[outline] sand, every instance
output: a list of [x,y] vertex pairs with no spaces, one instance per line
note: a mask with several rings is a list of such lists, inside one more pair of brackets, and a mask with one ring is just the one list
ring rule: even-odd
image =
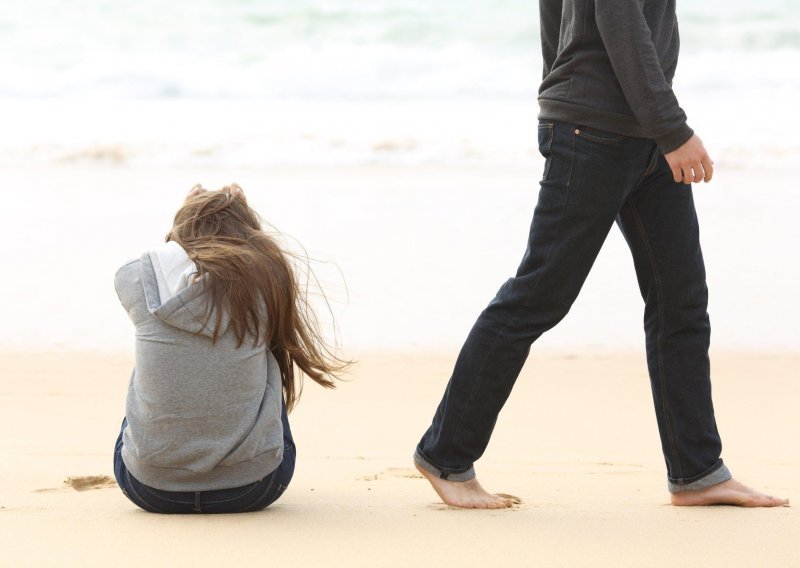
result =
[[[202,566],[206,565],[341,566],[800,566],[800,520],[796,509],[676,508],[669,505],[643,354],[574,352],[534,353],[499,421],[490,448],[477,467],[486,488],[518,497],[522,503],[507,511],[464,511],[445,507],[411,467],[410,454],[439,400],[455,354],[355,353],[360,362],[347,381],[332,393],[308,384],[302,402],[291,418],[299,453],[296,475],[287,493],[269,509],[256,514],[212,516],[160,516],[142,512],[126,500],[112,482],[111,451],[123,410],[131,356],[86,353],[4,354],[0,358],[0,566]],[[796,408],[800,387],[796,381],[800,354],[714,354],[715,398],[726,460],[736,476],[774,494],[800,499],[800,422]]]

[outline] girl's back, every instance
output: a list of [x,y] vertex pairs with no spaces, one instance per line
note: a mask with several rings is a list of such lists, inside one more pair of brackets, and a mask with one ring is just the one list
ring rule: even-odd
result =
[[130,380],[125,419],[115,447],[115,477],[126,495],[138,506],[153,512],[237,512],[261,509],[279,497],[288,484],[294,470],[295,448],[286,414],[298,399],[295,368],[325,387],[334,387],[333,376],[348,365],[327,350],[294,273],[288,256],[273,238],[262,231],[259,217],[249,206],[238,185],[208,192],[196,185],[177,213],[166,243],[119,268],[115,278],[116,291],[136,329],[136,366]]
[[166,490],[179,491],[208,490],[239,486],[259,479],[278,465],[282,460],[281,391],[280,370],[275,359],[263,342],[244,341],[240,346],[224,312],[216,343],[212,345],[214,313],[206,324],[205,307],[208,299],[202,282],[187,284],[170,296],[162,275],[169,275],[184,266],[189,257],[177,243],[170,242],[121,267],[115,278],[116,290],[136,329],[136,367],[130,381],[126,406],[127,428],[124,435],[123,457],[130,472],[144,484]]

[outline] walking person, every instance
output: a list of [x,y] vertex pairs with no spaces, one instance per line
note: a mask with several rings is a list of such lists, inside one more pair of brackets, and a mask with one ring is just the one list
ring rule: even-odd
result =
[[539,97],[538,143],[546,161],[526,251],[515,276],[507,281],[476,321],[460,353],[443,398],[413,457],[416,465],[446,504],[468,508],[500,508],[512,506],[509,500],[486,492],[476,479],[473,465],[485,451],[496,421],[534,341],[564,318],[577,296],[614,222],[619,226],[631,250],[645,308],[644,321],[648,367],[672,503],[676,505],[706,505],[779,506],[789,501],[765,495],[735,481],[721,458],[721,444],[712,406],[708,351],[710,338],[705,271],[691,184],[713,179],[713,164],[700,139],[690,127],[671,87],[680,48],[674,0],[616,0],[608,3],[591,0],[540,0],[541,35],[544,70]]

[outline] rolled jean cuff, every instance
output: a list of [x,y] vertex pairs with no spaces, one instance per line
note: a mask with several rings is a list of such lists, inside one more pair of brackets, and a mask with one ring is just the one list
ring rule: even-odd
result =
[[421,453],[419,449],[417,449],[413,457],[415,464],[429,472],[430,472],[442,479],[450,481],[462,482],[470,480],[476,477],[474,467],[470,467],[468,470],[461,472],[452,472],[444,471],[427,460]]
[[668,489],[670,493],[675,493],[689,491],[699,491],[726,481],[732,478],[730,471],[720,460],[719,464],[714,467],[709,473],[703,475],[698,479],[687,482],[680,480],[672,481],[674,480],[668,480]]

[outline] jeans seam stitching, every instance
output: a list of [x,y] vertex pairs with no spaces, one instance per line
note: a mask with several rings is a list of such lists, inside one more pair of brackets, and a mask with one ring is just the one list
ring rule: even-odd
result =
[[592,135],[584,131],[582,127],[575,128],[580,131],[577,136],[589,141],[594,142],[600,144],[613,145],[617,144],[622,141],[626,140],[629,137],[623,136],[618,136],[614,138],[606,139]]
[[546,128],[549,137],[547,142],[546,147],[547,156],[545,156],[544,172],[541,181],[545,181],[548,179],[551,166],[552,162],[552,147],[554,136],[554,125],[550,123]]
[[129,471],[126,471],[127,480],[126,484],[130,492],[137,499],[135,500],[131,499],[135,504],[143,509],[147,510],[145,506],[154,512],[159,513],[165,513],[162,509],[158,507],[153,505],[142,496],[136,489],[131,481],[131,476]]
[[654,171],[658,163],[658,154],[661,150],[656,146],[655,146],[649,158],[648,163],[644,171],[634,184],[633,187],[633,192],[640,188],[645,179]]
[[271,490],[278,475],[278,470],[277,470],[270,474],[271,478],[269,483],[267,487],[258,498],[253,500],[250,505],[244,511],[255,511],[264,508],[264,506],[255,506],[260,504],[260,502],[268,495]]
[[254,482],[251,487],[244,492],[232,497],[219,500],[209,501],[205,501],[204,506],[212,505],[216,505],[228,503],[247,497],[251,493],[255,490],[259,482]]
[[630,199],[630,204],[632,215],[641,236],[651,267],[656,288],[658,324],[657,345],[659,372],[659,383],[662,400],[661,406],[663,411],[666,431],[672,453],[678,468],[678,477],[682,477],[683,467],[680,460],[674,438],[671,421],[669,415],[669,407],[666,395],[666,384],[663,363],[663,304],[660,280],[653,251],[634,201]]
[[656,146],[653,151],[653,155],[650,160],[650,163],[644,173],[643,178],[647,176],[652,173],[655,169],[658,163],[659,159],[659,155],[660,149]]
[[[166,502],[183,505],[193,505],[193,498],[191,502],[175,500],[160,494],[160,490],[155,489],[148,486],[140,482],[139,482],[143,489],[151,496]],[[193,494],[196,492],[186,492]],[[155,491],[159,491],[158,493]]]
[[575,159],[575,143],[576,137],[574,134],[572,137],[571,159],[570,168],[568,176],[566,186],[568,195],[571,188],[571,181],[574,167]]

